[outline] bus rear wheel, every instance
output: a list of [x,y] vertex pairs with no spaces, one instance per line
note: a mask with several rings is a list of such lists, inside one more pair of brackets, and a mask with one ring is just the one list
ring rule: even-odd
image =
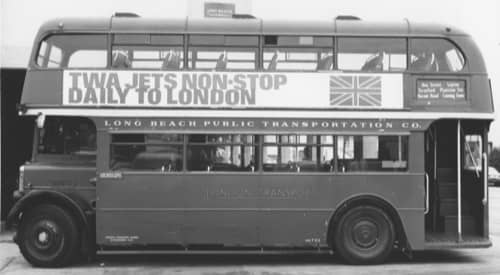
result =
[[372,206],[358,206],[347,211],[340,219],[335,229],[334,241],[335,251],[347,262],[351,264],[378,264],[384,261],[392,251],[395,238],[395,232],[393,223],[391,219],[382,209]]
[[23,215],[19,228],[17,241],[22,254],[28,262],[35,266],[46,267],[59,267],[69,265],[75,258],[79,250],[79,233],[78,228],[74,219],[70,214],[59,206],[48,204],[36,206]]

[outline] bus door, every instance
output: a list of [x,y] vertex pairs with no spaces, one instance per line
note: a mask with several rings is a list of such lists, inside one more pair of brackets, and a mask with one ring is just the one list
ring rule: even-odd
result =
[[487,237],[488,235],[488,181],[487,170],[488,166],[487,162],[488,150],[488,125],[482,121],[464,120],[460,124],[460,128],[462,143],[462,172],[461,187],[462,228],[462,232],[465,237],[469,235]]
[[426,203],[428,210],[426,216],[426,236],[427,242],[437,242],[450,241],[458,244],[464,240],[471,242],[471,238],[487,236],[487,220],[487,205],[484,200],[487,194],[485,190],[485,153],[487,148],[484,144],[487,135],[482,124],[476,121],[441,120],[434,123],[429,129],[426,135],[426,178],[429,192]]
[[181,231],[183,222],[184,196],[185,192],[182,173],[183,159],[183,135],[172,134],[116,133],[100,132],[98,136],[98,144],[105,145],[99,150],[98,163],[96,218],[96,223],[97,244],[105,246],[148,244],[182,244],[182,235]]

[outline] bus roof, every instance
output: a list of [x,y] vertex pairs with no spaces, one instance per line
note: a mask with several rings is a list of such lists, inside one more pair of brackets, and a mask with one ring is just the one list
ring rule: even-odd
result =
[[456,28],[438,24],[414,23],[407,20],[403,20],[396,22],[381,22],[357,20],[347,20],[299,21],[277,20],[247,19],[197,19],[189,18],[167,19],[132,17],[112,17],[110,18],[60,18],[51,20],[45,23],[40,27],[39,36],[54,32],[107,32],[130,33],[188,33],[209,34],[213,33],[224,34],[265,34],[323,35],[359,35],[382,36],[445,36],[468,35],[461,30]]

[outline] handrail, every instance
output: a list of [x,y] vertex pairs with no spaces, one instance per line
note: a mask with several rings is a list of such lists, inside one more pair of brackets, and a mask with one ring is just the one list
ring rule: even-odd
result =
[[425,189],[426,187],[425,194],[425,208],[424,215],[428,213],[429,211],[429,178],[428,173],[425,173]]
[[483,188],[484,188],[483,192],[483,197],[482,202],[485,206],[488,200],[488,172],[487,174],[488,166],[488,160],[487,153],[483,152],[484,169],[483,174]]

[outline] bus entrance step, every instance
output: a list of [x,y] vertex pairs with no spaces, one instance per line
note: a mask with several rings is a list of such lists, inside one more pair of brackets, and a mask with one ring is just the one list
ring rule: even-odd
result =
[[457,176],[456,173],[456,169],[454,168],[437,168],[437,179],[440,181],[448,181],[452,182],[456,181]]
[[[458,231],[458,219],[456,215],[449,215],[447,216],[443,216],[442,219],[443,224],[445,233],[457,233]],[[476,230],[476,224],[473,216],[462,216],[462,233],[467,234],[475,234]]]
[[439,190],[439,194],[440,198],[456,198],[457,196],[457,186],[456,182],[439,182],[438,185]]
[[[458,213],[458,208],[457,199],[455,198],[448,198],[444,199],[441,199],[439,203],[439,214],[443,216],[448,216],[452,215],[456,216]],[[472,210],[469,203],[463,202],[462,201],[461,209],[462,215],[467,215],[472,214]]]

